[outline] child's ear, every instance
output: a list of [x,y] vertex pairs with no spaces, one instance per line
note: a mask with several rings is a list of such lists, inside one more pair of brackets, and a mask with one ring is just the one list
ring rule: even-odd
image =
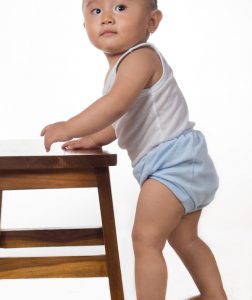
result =
[[85,29],[85,21],[83,24],[83,25]]
[[149,33],[151,33],[155,32],[158,27],[160,22],[161,22],[163,15],[161,11],[157,9],[151,12],[151,15],[149,21]]

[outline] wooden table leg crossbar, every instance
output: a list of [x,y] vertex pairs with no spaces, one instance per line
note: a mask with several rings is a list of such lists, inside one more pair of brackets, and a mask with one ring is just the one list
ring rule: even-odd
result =
[[[1,210],[4,190],[39,189],[70,188],[84,187],[97,187],[98,191],[102,224],[102,228],[66,229],[61,229],[11,230],[0,230],[0,248],[21,248],[44,247],[81,246],[105,245],[105,255],[83,256],[21,257],[0,257],[0,279],[39,278],[69,278],[92,277],[108,277],[111,297],[112,300],[124,300],[118,249],[115,224],[108,166],[97,167],[98,163],[89,163],[83,168],[66,168],[64,162],[64,168],[56,168],[50,169],[49,167],[40,169],[32,168],[1,170],[1,156],[0,159],[0,223],[1,221]],[[90,160],[92,155],[83,155],[78,156]],[[101,151],[100,156],[110,155]],[[70,154],[68,157],[73,158]]]

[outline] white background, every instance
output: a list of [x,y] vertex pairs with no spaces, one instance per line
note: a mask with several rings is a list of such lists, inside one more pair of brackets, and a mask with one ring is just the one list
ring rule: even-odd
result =
[[[252,84],[252,0],[223,0],[201,1],[178,0],[174,1],[160,0],[160,8],[163,12],[164,17],[159,29],[150,39],[165,55],[187,100],[192,120],[196,122],[196,128],[202,130],[207,138],[209,150],[219,172],[221,185],[214,202],[204,210],[200,225],[200,233],[215,253],[229,298],[233,300],[252,300],[252,244],[251,237],[252,215],[252,178],[251,174],[252,132],[251,116]],[[84,31],[80,0],[69,1],[63,0],[0,0],[0,139],[39,139],[40,130],[49,123],[66,119],[79,112],[100,96],[107,65],[104,55],[90,44]],[[2,226],[6,228],[12,227],[83,226],[100,224],[96,191],[90,190],[69,190],[68,191],[34,191],[4,192]],[[130,162],[126,154],[114,143],[104,148],[118,154],[118,166],[110,169],[122,272],[126,300],[134,300],[134,264],[131,240],[131,231],[139,188],[132,175]],[[107,279],[66,279],[62,280],[32,280],[0,281],[0,293],[3,300],[26,299],[70,299],[105,300],[109,299]],[[168,244],[163,251],[169,268],[168,299],[180,300],[198,293],[187,272]],[[61,251],[55,248],[53,253],[81,255],[84,250],[68,249]],[[44,255],[45,251],[33,249],[30,253],[21,251],[22,255]],[[1,250],[1,256],[14,255],[18,252]],[[94,249],[99,253],[104,249]]]

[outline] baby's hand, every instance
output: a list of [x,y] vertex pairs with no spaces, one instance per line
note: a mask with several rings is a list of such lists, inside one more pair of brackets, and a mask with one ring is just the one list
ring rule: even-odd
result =
[[68,136],[66,133],[66,122],[56,122],[58,123],[51,124],[47,126],[42,130],[41,135],[42,136],[44,136],[44,144],[47,152],[51,151],[50,150],[51,145],[55,142],[61,142],[66,141],[72,139],[72,137]]
[[98,149],[102,147],[98,146],[92,138],[91,136],[86,136],[88,137],[84,137],[77,140],[65,142],[62,146],[62,148],[67,150],[82,149]]

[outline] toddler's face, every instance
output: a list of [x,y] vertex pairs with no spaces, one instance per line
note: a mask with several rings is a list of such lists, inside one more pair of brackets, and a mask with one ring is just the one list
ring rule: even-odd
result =
[[148,0],[84,0],[83,6],[83,10],[86,30],[90,40],[94,45],[96,47],[105,53],[110,55],[122,53],[131,47],[141,42],[145,42],[148,38],[149,34],[151,31],[151,16],[152,12]]

